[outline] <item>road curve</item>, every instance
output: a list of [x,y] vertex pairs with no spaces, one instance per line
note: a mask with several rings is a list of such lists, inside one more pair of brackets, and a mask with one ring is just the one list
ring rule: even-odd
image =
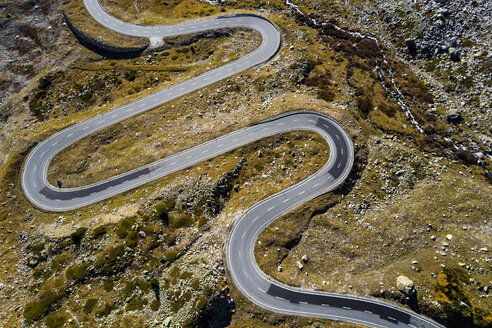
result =
[[77,188],[56,188],[47,181],[48,166],[55,155],[78,140],[116,123],[122,121],[271,59],[277,52],[281,43],[280,33],[270,21],[259,16],[247,15],[228,16],[170,26],[137,26],[123,22],[109,15],[96,0],[84,0],[85,6],[94,19],[104,26],[123,34],[149,38],[154,45],[161,44],[164,37],[200,32],[213,29],[242,27],[256,30],[261,33],[263,40],[258,48],[242,58],[128,104],[65,129],[53,135],[37,145],[30,153],[24,164],[21,179],[22,187],[29,200],[38,207],[51,211],[66,211],[82,207],[110,197],[229,151],[257,140],[284,132],[304,130],[313,131],[325,138],[330,146],[329,160],[318,172],[299,183],[256,204],[249,209],[235,222],[227,243],[226,254],[229,269],[235,284],[252,302],[264,308],[275,312],[345,321],[375,327],[442,327],[436,323],[405,309],[369,298],[299,289],[287,286],[273,280],[260,271],[254,259],[254,244],[262,230],[277,218],[301,204],[339,186],[347,178],[353,163],[353,147],[350,137],[338,123],[323,114],[309,111],[299,111],[286,113],[225,135],[163,159],[97,183]]

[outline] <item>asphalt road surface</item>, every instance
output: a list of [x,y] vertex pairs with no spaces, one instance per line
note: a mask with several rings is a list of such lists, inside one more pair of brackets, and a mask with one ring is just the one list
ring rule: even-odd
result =
[[51,211],[68,211],[88,205],[113,196],[260,139],[285,132],[303,130],[314,131],[326,139],[330,147],[329,161],[314,174],[301,182],[257,203],[246,211],[234,224],[226,248],[227,263],[234,282],[245,296],[260,307],[279,313],[331,319],[361,324],[373,327],[442,327],[436,323],[411,311],[374,299],[294,288],[272,280],[259,269],[254,258],[254,244],[262,230],[283,214],[310,200],[339,186],[347,178],[353,163],[353,147],[350,137],[338,123],[323,114],[307,111],[290,112],[233,132],[150,164],[97,183],[77,188],[56,188],[47,181],[48,166],[55,155],[78,140],[116,123],[122,121],[267,61],[275,56],[281,45],[280,31],[268,20],[259,16],[247,15],[228,16],[169,26],[137,26],[123,22],[107,14],[96,0],[84,0],[85,6],[94,19],[104,26],[122,34],[149,38],[152,46],[162,45],[162,38],[216,29],[241,27],[253,29],[261,33],[263,42],[256,50],[237,60],[118,108],[60,131],[37,145],[29,154],[22,171],[22,187],[29,200],[38,207]]

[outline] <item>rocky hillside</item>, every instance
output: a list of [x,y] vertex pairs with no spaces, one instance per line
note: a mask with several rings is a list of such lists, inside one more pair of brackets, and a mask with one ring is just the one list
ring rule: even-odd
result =
[[[283,46],[276,59],[86,138],[57,155],[49,169],[49,180],[63,179],[65,186],[91,183],[173,153],[285,111],[310,108],[330,115],[340,121],[352,136],[356,151],[354,170],[345,185],[300,207],[277,221],[260,236],[255,258],[263,270],[281,281],[310,288],[376,297],[414,309],[451,327],[486,327],[491,325],[491,206],[490,53],[490,3],[486,1],[281,1],[214,1],[176,0],[163,2],[118,0],[101,2],[115,17],[139,24],[169,24],[184,20],[241,12],[266,15],[282,30]],[[95,39],[114,45],[142,45],[146,41],[121,37],[98,26],[86,13],[80,0],[67,0],[62,3],[22,1],[0,3],[2,31],[0,46],[1,107],[0,230],[0,326],[93,327],[353,327],[347,324],[272,314],[252,305],[236,290],[227,273],[222,249],[235,218],[252,204],[310,175],[328,159],[329,147],[316,134],[297,132],[271,137],[86,208],[61,214],[41,211],[28,202],[20,187],[20,167],[32,146],[58,130],[242,56],[260,44],[259,35],[245,30],[229,30],[166,40],[165,47],[133,59],[105,59],[79,45],[62,19],[62,8],[79,28]]]

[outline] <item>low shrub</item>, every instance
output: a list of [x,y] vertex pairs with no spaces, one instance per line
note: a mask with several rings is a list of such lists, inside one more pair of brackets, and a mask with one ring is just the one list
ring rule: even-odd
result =
[[472,152],[467,151],[463,150],[458,150],[455,152],[455,156],[456,158],[466,162],[467,163],[472,164],[476,164],[478,161],[477,157],[474,156]]
[[45,323],[47,328],[60,328],[64,326],[67,321],[67,317],[63,315],[50,315],[46,317]]
[[87,300],[83,307],[83,309],[84,313],[89,314],[93,311],[98,302],[98,300],[94,298],[91,298]]
[[153,300],[150,306],[153,311],[157,311],[160,307],[160,303],[161,304],[158,300]]
[[128,311],[139,311],[143,310],[144,306],[147,305],[148,301],[145,299],[140,298],[142,297],[137,296],[130,300],[131,301],[127,303],[125,310]]
[[467,297],[461,289],[461,285],[470,283],[468,276],[461,268],[452,268],[444,267],[438,277],[435,289],[439,296],[436,299],[447,313],[449,327],[489,327],[492,323],[492,315],[487,311],[472,305]]
[[93,235],[92,235],[94,239],[100,238],[101,237],[105,235],[107,231],[107,228],[104,226],[100,226],[93,230]]
[[80,244],[81,241],[84,235],[88,229],[84,227],[81,227],[76,230],[76,231],[71,234],[71,239],[74,244]]
[[104,317],[110,314],[110,313],[114,308],[113,306],[107,303],[104,303],[106,304],[95,312],[95,316],[99,318]]
[[165,253],[164,257],[166,261],[170,263],[174,262],[177,258],[178,256],[178,252],[174,250],[169,250]]
[[191,226],[194,222],[193,218],[190,216],[184,215],[186,216],[182,216],[174,220],[172,221],[174,221],[172,225],[176,228],[182,228]]
[[194,290],[198,290],[200,286],[200,281],[197,277],[197,279],[194,279],[191,284],[191,286]]
[[199,228],[206,224],[207,222],[207,218],[205,216],[201,216],[198,221],[197,223],[197,227]]
[[89,269],[90,264],[88,263],[78,265],[76,264],[66,270],[66,278],[70,280],[74,281],[78,283],[82,282],[86,279],[89,274],[88,267]]
[[108,278],[104,283],[103,287],[106,292],[110,292],[113,291],[114,287],[114,283],[113,279],[109,278]]
[[50,291],[42,293],[38,299],[38,300],[28,303],[24,309],[23,313],[24,321],[28,325],[42,318],[55,309],[58,303],[65,295],[63,292],[57,291]]
[[129,81],[134,81],[136,77],[136,71],[132,70],[131,71],[125,72],[124,77],[126,79]]
[[373,109],[373,105],[371,99],[368,98],[370,97],[364,96],[362,97],[357,97],[356,101],[358,109],[364,114],[366,115]]
[[99,255],[96,261],[95,265],[96,269],[102,271],[103,274],[109,275],[113,275],[121,269],[124,253],[125,255],[124,245],[120,243],[120,245],[113,247]]
[[65,253],[63,253],[52,259],[51,264],[51,268],[54,270],[59,270],[65,267],[65,265],[69,262],[70,258],[69,254]]
[[121,221],[117,228],[116,233],[119,238],[124,238],[127,236],[128,232],[135,223],[136,221],[137,220],[133,217],[129,217],[131,218],[126,218]]

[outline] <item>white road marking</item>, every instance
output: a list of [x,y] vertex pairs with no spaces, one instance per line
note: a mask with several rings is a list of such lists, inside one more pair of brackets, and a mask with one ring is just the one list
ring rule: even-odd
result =
[[343,306],[343,309],[351,310],[351,308],[349,307]]
[[337,133],[335,136],[339,141],[340,139],[338,135]]
[[315,188],[321,183],[316,183],[317,184],[313,185],[313,188]]
[[284,203],[285,203],[289,201],[290,199],[291,198],[287,199],[286,199],[281,202]]
[[66,136],[69,137],[70,137],[74,135],[74,133],[71,133]]
[[368,310],[364,310],[364,312],[371,314],[374,313]]
[[85,127],[81,130],[86,130],[90,128],[89,124],[88,126]]
[[309,302],[301,301],[298,303],[305,305],[309,304],[307,303]]
[[257,289],[264,293],[265,293],[265,290],[264,290],[259,287],[257,287]]
[[326,304],[321,304],[321,306],[328,307],[330,307],[330,305]]
[[274,209],[276,207],[273,206],[271,207],[266,211],[268,212]]
[[305,193],[307,191],[304,190],[300,192],[299,191],[298,195],[301,195]]

